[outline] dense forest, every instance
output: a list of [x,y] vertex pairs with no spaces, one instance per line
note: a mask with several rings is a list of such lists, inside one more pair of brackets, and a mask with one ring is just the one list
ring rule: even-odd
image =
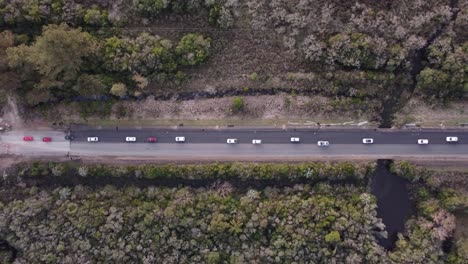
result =
[[[454,241],[455,218],[453,212],[468,207],[468,197],[458,190],[427,183],[431,173],[424,169],[402,162],[395,163],[391,170],[412,180],[412,199],[417,211],[408,219],[404,233],[399,234],[394,249],[386,250],[378,244],[378,239],[386,237],[385,226],[377,216],[375,198],[368,190],[374,164],[320,163],[288,164],[239,164],[110,166],[69,163],[53,163],[35,162],[20,164],[5,172],[0,189],[0,241],[5,241],[11,249],[1,251],[2,263],[16,258],[16,263],[138,263],[165,263],[342,263],[464,263],[468,255],[466,238],[458,238],[448,250],[444,248],[445,241]],[[221,180],[217,179],[218,174],[229,175]]]
[[49,102],[98,98],[139,98],[153,94],[176,95],[182,91],[195,93],[216,87],[208,93],[214,96],[224,90],[234,89],[237,94],[255,94],[276,89],[303,94],[317,94],[337,99],[336,103],[345,108],[357,108],[375,112],[374,119],[389,122],[388,117],[413,96],[420,97],[429,104],[442,104],[462,98],[467,89],[467,39],[468,13],[466,0],[394,1],[352,1],[216,0],[112,1],[38,0],[5,0],[0,2],[0,27],[4,29],[0,36],[0,84],[3,101],[6,93],[16,92],[23,96],[25,105],[34,106]]

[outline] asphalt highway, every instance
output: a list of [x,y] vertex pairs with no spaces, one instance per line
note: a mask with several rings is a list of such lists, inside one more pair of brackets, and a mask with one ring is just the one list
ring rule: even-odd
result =
[[226,144],[227,138],[234,138],[238,139],[239,144],[251,144],[253,139],[261,139],[263,144],[291,144],[290,137],[300,137],[300,144],[317,144],[317,141],[328,141],[332,144],[362,144],[362,138],[374,138],[374,144],[417,144],[417,139],[428,139],[430,144],[447,144],[446,137],[458,137],[458,144],[468,144],[468,131],[458,130],[384,130],[352,129],[339,130],[317,129],[291,129],[287,130],[275,129],[257,129],[253,130],[239,129],[223,129],[219,130],[207,129],[117,129],[84,129],[72,130],[71,134],[75,136],[74,142],[86,142],[88,137],[99,137],[99,143],[114,143],[125,142],[125,137],[136,137],[136,143],[147,143],[148,137],[157,137],[157,143],[175,143],[175,137],[185,137],[186,143],[195,144]]
[[[128,159],[138,159],[143,158],[173,160],[266,160],[331,158],[335,157],[346,158],[360,157],[373,158],[420,158],[468,158],[468,130],[408,130],[328,129],[246,129],[230,128],[217,130],[213,129],[172,129],[128,128],[110,129],[72,128],[70,134],[74,136],[74,140],[70,141],[64,139],[66,133],[62,131],[41,130],[37,131],[12,131],[0,134],[2,153],[29,156],[67,156],[94,157],[109,156],[122,157]],[[331,142],[329,147],[320,147],[316,145],[318,140]],[[362,138],[374,138],[374,144],[362,144]],[[429,145],[417,145],[417,139],[429,139]],[[447,136],[458,137],[458,142],[452,143],[446,142]],[[234,138],[238,139],[239,144],[226,144],[227,138]],[[186,143],[175,143],[175,137],[186,137]],[[290,143],[290,137],[300,137],[300,143]],[[262,145],[252,145],[252,139],[262,139]],[[87,137],[99,137],[99,142],[88,142]],[[136,137],[137,142],[125,142],[125,137]],[[157,143],[146,142],[148,137],[157,137]],[[23,136],[33,136],[35,141],[24,141]],[[53,142],[43,142],[42,137],[51,137]]]

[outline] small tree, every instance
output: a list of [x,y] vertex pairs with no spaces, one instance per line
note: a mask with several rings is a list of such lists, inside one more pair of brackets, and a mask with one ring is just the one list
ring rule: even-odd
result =
[[121,83],[115,83],[117,84],[113,84],[112,89],[111,87],[110,93],[115,96],[124,97],[127,95],[127,88],[125,84]]
[[177,55],[179,56],[179,63],[182,65],[197,65],[205,61],[209,54],[209,50],[211,45],[211,40],[208,36],[206,38],[199,34],[190,33],[182,37],[175,50]]
[[245,103],[243,98],[241,97],[235,97],[232,102],[231,109],[232,112],[235,113],[240,113],[244,111],[245,109]]

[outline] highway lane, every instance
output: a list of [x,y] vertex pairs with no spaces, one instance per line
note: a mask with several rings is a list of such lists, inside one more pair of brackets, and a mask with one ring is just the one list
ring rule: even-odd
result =
[[326,147],[319,147],[315,145],[303,144],[292,144],[287,147],[283,144],[273,144],[257,145],[239,144],[235,145],[221,144],[174,144],[170,143],[150,144],[106,143],[95,145],[85,142],[72,142],[71,147],[71,155],[82,156],[91,156],[149,157],[156,159],[168,159],[172,160],[183,159],[195,160],[200,159],[223,160],[247,159],[251,160],[270,159],[292,159],[346,157],[351,158],[355,157],[376,158],[419,157],[450,158],[448,157],[464,158],[468,158],[468,148],[464,145],[429,145],[423,146],[419,145],[397,144],[370,145],[356,144],[337,144]]
[[374,138],[374,144],[417,144],[417,139],[429,139],[429,144],[447,144],[446,139],[447,136],[455,136],[459,138],[458,144],[468,144],[468,131],[458,130],[450,130],[445,131],[439,130],[385,130],[353,129],[338,130],[318,129],[295,129],[297,130],[265,129],[248,130],[242,129],[223,129],[219,130],[207,129],[124,129],[121,128],[117,130],[115,129],[93,129],[73,130],[72,133],[75,137],[74,141],[81,142],[87,141],[87,137],[98,137],[100,142],[114,143],[125,142],[125,137],[136,137],[136,143],[145,143],[148,137],[156,137],[159,143],[175,143],[175,137],[182,136],[186,138],[186,143],[196,144],[225,143],[228,138],[237,138],[240,144],[251,144],[252,139],[261,139],[263,144],[290,144],[290,137],[299,137],[302,144],[315,144],[319,141],[328,141],[332,144],[361,144],[363,138]]

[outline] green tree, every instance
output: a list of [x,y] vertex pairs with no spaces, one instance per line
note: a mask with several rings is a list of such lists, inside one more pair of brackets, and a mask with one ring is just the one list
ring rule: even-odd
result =
[[163,71],[166,72],[172,72],[176,70],[177,64],[174,58],[172,44],[169,40],[163,39],[156,35],[151,35],[147,33],[143,33],[135,38],[123,38],[113,37],[106,39],[104,46],[104,51],[105,65],[107,69],[112,71],[123,72],[127,71],[147,77],[154,73]]
[[325,241],[328,243],[336,243],[340,241],[341,241],[341,239],[340,235],[338,231],[332,231],[325,236]]
[[207,263],[210,264],[215,264],[220,263],[220,254],[217,252],[210,252],[209,254],[208,252],[207,259]]
[[106,86],[102,81],[99,75],[82,74],[78,78],[76,84],[73,88],[76,91],[82,96],[89,97],[97,96],[107,94],[108,91]]
[[27,64],[31,65],[41,76],[41,79],[39,87],[46,88],[61,86],[67,81],[72,81],[76,79],[85,59],[95,54],[97,50],[97,43],[93,37],[87,32],[83,32],[80,28],[74,29],[65,24],[58,25],[49,25],[43,27],[43,32],[31,46],[20,45],[20,46],[7,49],[8,60],[10,66],[20,68]]
[[431,100],[441,100],[444,102],[450,99],[456,98],[461,96],[463,92],[463,86],[461,82],[454,80],[450,74],[441,70],[434,69],[430,68],[425,68],[417,77],[417,89],[427,98]]
[[207,37],[206,38],[199,34],[190,33],[186,35],[181,39],[176,48],[176,52],[179,57],[180,65],[197,65],[205,61],[209,54],[209,50],[211,45],[211,39]]
[[329,38],[328,42],[329,46],[329,51],[328,51],[330,59],[343,66],[370,69],[377,69],[381,67],[386,60],[386,55],[379,51],[378,46],[385,45],[387,44],[382,41],[382,43],[378,42],[371,37],[365,34],[359,33],[346,34],[340,33]]
[[7,48],[15,46],[14,45],[14,41],[15,37],[13,33],[10,31],[2,31],[4,32],[0,32],[0,72],[6,71],[7,69],[7,61],[6,54],[5,52]]

